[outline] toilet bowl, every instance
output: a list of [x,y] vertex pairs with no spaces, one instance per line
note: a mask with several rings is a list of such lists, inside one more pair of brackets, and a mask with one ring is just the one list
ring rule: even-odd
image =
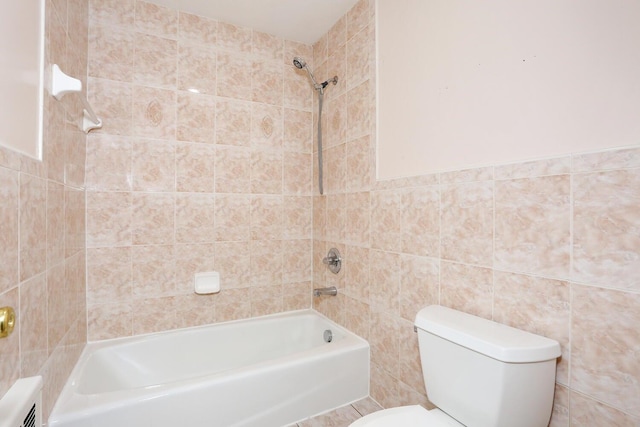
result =
[[426,390],[429,399],[437,408],[429,411],[417,405],[387,409],[370,414],[352,423],[351,427],[548,427],[552,409],[555,384],[556,359],[561,355],[559,345],[556,341],[442,306],[430,306],[423,309],[417,314],[415,323]]

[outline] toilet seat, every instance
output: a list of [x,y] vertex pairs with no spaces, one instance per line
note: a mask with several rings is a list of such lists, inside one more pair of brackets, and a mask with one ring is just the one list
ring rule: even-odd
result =
[[350,427],[465,427],[438,409],[429,411],[418,405],[412,405],[387,409],[370,414],[350,424]]

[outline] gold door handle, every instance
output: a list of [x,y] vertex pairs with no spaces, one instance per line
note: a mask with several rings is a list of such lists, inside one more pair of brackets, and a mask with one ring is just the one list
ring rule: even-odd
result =
[[12,307],[0,307],[0,338],[4,338],[9,336],[13,332],[15,325],[15,312]]

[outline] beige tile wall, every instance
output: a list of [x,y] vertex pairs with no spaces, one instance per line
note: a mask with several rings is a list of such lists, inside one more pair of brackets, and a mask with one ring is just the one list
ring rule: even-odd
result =
[[[43,162],[41,162],[0,147],[0,306],[13,306],[17,315],[17,325],[13,334],[0,342],[0,397],[20,377],[39,375],[44,376],[44,411],[47,415],[86,342],[85,261],[85,191],[84,187],[85,135],[76,127],[65,123],[79,118],[78,99],[68,95],[60,103],[46,92],[44,110]],[[82,80],[86,81],[88,5],[86,0],[57,0],[46,2],[46,65],[57,63],[63,71]]]
[[[87,140],[87,284],[88,340],[117,337],[311,307],[312,192],[311,185],[312,90],[305,73],[291,65],[294,55],[312,59],[312,47],[255,31],[144,2],[131,0],[89,1],[89,94],[105,124],[103,129],[92,133]],[[196,271],[220,270],[222,293],[209,296],[194,295],[191,280]]]
[[[327,142],[324,152],[326,196],[314,195],[314,286],[338,285],[339,296],[313,300],[316,308],[368,339],[372,347],[371,396],[386,407],[417,402],[429,405],[425,395],[416,340],[411,324],[418,309],[429,304],[441,304],[554,338],[560,342],[563,354],[557,368],[557,390],[551,426],[639,426],[640,418],[640,280],[640,147],[437,174],[376,183],[374,146],[375,104],[374,0],[362,0],[314,45],[314,59],[322,77],[339,74],[342,84],[328,89],[323,124]],[[343,253],[344,269],[337,277],[328,272],[320,260],[333,245]]]

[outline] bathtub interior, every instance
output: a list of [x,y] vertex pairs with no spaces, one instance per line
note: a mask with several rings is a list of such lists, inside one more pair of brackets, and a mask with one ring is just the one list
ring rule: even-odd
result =
[[[206,425],[210,427],[278,427],[291,424],[362,399],[369,395],[369,344],[363,339],[339,326],[313,310],[301,310],[257,318],[123,339],[89,343],[55,405],[48,421],[50,427],[100,427],[146,425],[157,427],[172,427],[176,425]],[[329,328],[334,336],[330,343],[325,342],[324,333]],[[224,343],[233,338],[235,348],[230,352]]]
[[[258,320],[252,319],[218,324],[213,328],[205,326],[130,338],[112,340],[87,344],[86,356],[79,361],[81,371],[76,380],[76,392],[80,394],[98,394],[167,384],[199,377],[218,374],[303,352],[325,346],[336,346],[345,336],[345,331],[314,313],[292,311],[291,315],[266,316]],[[329,328],[332,332],[332,343],[325,342],[323,334]],[[233,350],[225,348],[226,343],[233,343]],[[250,328],[245,327],[251,322]]]

